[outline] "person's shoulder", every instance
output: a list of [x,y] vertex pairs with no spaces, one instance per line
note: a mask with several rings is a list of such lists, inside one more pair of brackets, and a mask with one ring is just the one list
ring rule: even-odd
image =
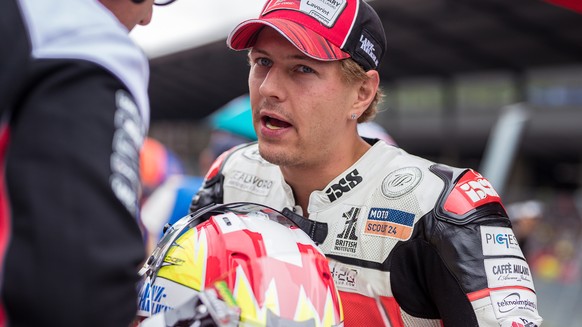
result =
[[98,1],[92,0],[78,0],[74,1],[62,0],[44,1],[20,0],[21,9],[29,35],[33,58],[40,59],[62,60],[71,63],[75,61],[89,62],[95,64],[109,72],[124,84],[133,96],[144,117],[147,124],[149,120],[147,90],[149,75],[148,60],[141,48],[136,45],[128,35],[128,31],[110,11]]
[[439,164],[434,164],[429,169],[445,182],[445,188],[439,199],[435,208],[436,217],[440,220],[459,225],[467,224],[482,219],[498,218],[502,220],[507,220],[507,215],[500,196],[495,190],[493,186],[487,179],[478,172],[469,168],[460,168]]
[[434,161],[408,152],[406,150],[395,145],[389,144],[381,140],[377,140],[372,145],[370,156],[376,158],[375,161],[382,160],[387,164],[386,167],[389,171],[406,167],[415,167],[423,170],[427,170],[432,166],[436,164]]
[[406,187],[414,190],[425,200],[426,204],[431,203],[429,207],[434,207],[434,212],[437,219],[459,225],[470,223],[479,217],[490,217],[497,216],[503,219],[507,216],[500,197],[490,182],[476,170],[469,168],[462,168],[444,164],[409,153],[403,149],[384,144],[375,144],[374,147],[388,157],[386,168],[389,174],[383,183],[383,187],[400,191]]
[[83,0],[74,1],[56,0],[48,2],[42,2],[27,0],[21,0],[20,2],[25,22],[30,33],[34,56],[42,58],[70,58],[89,59],[103,57],[114,54],[119,56],[127,55],[124,51],[130,50],[131,54],[141,53],[145,57],[139,48],[130,38],[127,30],[110,11],[97,1]]
[[[417,185],[411,181],[418,181],[423,180],[422,187],[416,192],[438,192],[434,206],[435,215],[437,219],[459,225],[463,225],[484,217],[490,218],[495,217],[505,220],[507,216],[501,198],[487,178],[474,169],[456,167],[436,162],[425,158],[410,154],[401,149],[392,149],[394,161],[389,168],[394,183],[405,184],[410,183]],[[426,194],[422,198],[432,198]]]
[[64,0],[44,1],[20,0],[25,23],[29,32],[33,56],[40,59],[65,59],[90,61],[107,69],[124,81],[131,78],[127,75],[138,75],[142,80],[147,77],[147,59],[144,53],[131,39],[126,28],[119,22],[115,16],[98,1],[88,0],[68,1]]

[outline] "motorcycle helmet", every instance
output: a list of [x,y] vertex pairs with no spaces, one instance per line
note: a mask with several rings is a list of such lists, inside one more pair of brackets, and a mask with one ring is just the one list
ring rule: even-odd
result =
[[[145,317],[167,315],[159,326],[191,326],[182,322],[197,320],[193,316],[201,308],[195,306],[206,304],[205,311],[231,311],[214,316],[212,326],[342,326],[343,314],[338,292],[334,284],[327,259],[308,235],[281,213],[269,207],[250,203],[234,203],[225,205],[215,205],[203,208],[181,219],[168,229],[141,270],[141,278],[138,302],[138,316]],[[238,320],[232,325],[232,319]],[[216,306],[217,301],[223,305]]]

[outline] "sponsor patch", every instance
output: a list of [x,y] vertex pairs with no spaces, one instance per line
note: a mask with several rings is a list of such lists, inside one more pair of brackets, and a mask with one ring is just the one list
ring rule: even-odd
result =
[[330,264],[330,270],[334,280],[335,285],[340,289],[349,289],[354,290],[358,288],[356,283],[359,270],[357,267],[347,266],[341,264],[337,265]]
[[511,255],[521,257],[519,258],[524,258],[524,256],[516,238],[513,232],[510,228],[504,227],[480,226],[482,246],[483,254],[487,256],[499,256],[501,255],[506,256]]
[[485,259],[484,263],[486,271],[488,284],[488,288],[496,288],[508,286],[523,286],[535,291],[534,285],[530,269],[526,261],[515,258],[504,258],[500,259]]
[[367,55],[370,59],[377,67],[379,63],[379,61],[377,57],[377,51],[380,47],[381,46],[375,44],[375,42],[372,37],[368,36],[368,33],[364,30],[362,35],[361,33],[360,40],[360,45],[359,50]]
[[344,228],[341,233],[337,234],[332,252],[346,254],[355,254],[357,249],[358,240],[357,231],[357,227],[358,217],[361,211],[361,208],[355,207],[351,207],[348,211],[343,213],[342,218],[345,219],[345,223]]
[[271,180],[264,179],[254,175],[244,172],[235,170],[231,174],[226,180],[225,185],[226,186],[238,189],[243,191],[252,193],[261,196],[267,196],[272,188],[274,182]]
[[364,229],[364,234],[376,235],[403,240],[408,240],[411,236],[415,218],[414,214],[394,209],[378,208],[371,208],[368,214]]
[[498,291],[493,291],[490,293],[495,315],[499,321],[510,316],[531,316],[532,313],[537,315],[537,298],[534,292],[529,291],[503,290]]
[[354,169],[343,177],[337,183],[332,185],[324,191],[331,203],[343,196],[343,194],[348,192],[352,190],[352,189],[363,181],[363,179],[360,175],[357,169]]
[[419,168],[413,167],[407,167],[396,170],[385,177],[382,183],[382,194],[388,198],[397,198],[406,194],[410,192],[418,185],[422,178],[422,173]]

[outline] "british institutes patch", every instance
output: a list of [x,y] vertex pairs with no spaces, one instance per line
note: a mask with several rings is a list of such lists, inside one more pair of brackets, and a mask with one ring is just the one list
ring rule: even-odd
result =
[[342,214],[342,218],[344,222],[343,230],[338,234],[336,234],[334,246],[331,252],[336,254],[347,255],[354,255],[357,253],[358,239],[358,220],[360,213],[362,209],[359,207],[350,207],[347,211]]

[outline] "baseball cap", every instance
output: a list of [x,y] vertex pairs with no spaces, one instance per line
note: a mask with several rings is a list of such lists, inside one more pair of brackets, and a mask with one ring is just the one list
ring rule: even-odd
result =
[[232,50],[242,50],[251,48],[254,44],[261,29],[266,26],[273,28],[281,34],[297,48],[308,56],[317,60],[330,61],[351,58],[366,70],[377,69],[386,50],[386,36],[380,19],[374,9],[362,0],[268,0],[263,8],[259,18],[246,20],[235,27],[228,37],[227,44]]

